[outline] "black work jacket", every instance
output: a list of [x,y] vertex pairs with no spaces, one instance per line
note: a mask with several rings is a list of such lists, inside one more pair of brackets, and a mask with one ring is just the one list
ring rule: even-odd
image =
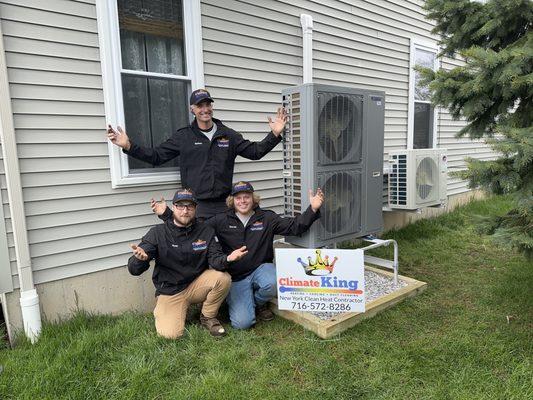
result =
[[190,126],[180,129],[164,142],[155,148],[142,147],[132,142],[129,150],[124,152],[133,157],[149,163],[155,166],[162,164],[180,155],[180,170],[182,187],[190,188],[198,199],[224,199],[230,194],[236,157],[239,155],[251,160],[256,160],[260,159],[275,147],[282,140],[281,136],[277,137],[271,132],[260,142],[254,142],[244,139],[242,135],[222,124],[220,120],[213,118],[213,122],[217,124],[217,130],[211,141],[200,131],[195,119]]
[[263,263],[273,262],[274,253],[273,246],[274,235],[300,235],[309,229],[313,222],[320,217],[320,209],[315,214],[310,205],[304,213],[296,217],[282,217],[270,210],[264,210],[258,207],[254,210],[255,212],[251,217],[245,228],[233,209],[224,213],[220,213],[204,222],[214,227],[223,250],[227,254],[243,246],[247,246],[248,254],[241,259],[227,264],[227,270],[231,275],[233,281],[238,281],[243,279]]
[[182,291],[195,279],[210,266],[218,270],[225,270],[227,263],[227,259],[215,237],[214,229],[210,226],[200,223],[194,223],[187,227],[178,227],[174,223],[172,218],[163,223],[152,227],[144,237],[139,245],[148,254],[149,260],[141,261],[132,255],[128,261],[128,270],[133,275],[140,275],[148,269],[150,260],[155,258],[155,265],[152,278],[157,294],[172,295]]

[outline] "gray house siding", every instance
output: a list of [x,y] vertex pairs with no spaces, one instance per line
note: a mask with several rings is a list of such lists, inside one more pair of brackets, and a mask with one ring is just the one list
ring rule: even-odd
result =
[[[35,282],[40,283],[101,270],[124,266],[129,252],[128,244],[137,240],[156,220],[147,205],[151,196],[170,196],[176,184],[115,189],[111,188],[108,147],[104,133],[105,119],[95,1],[39,0],[0,0],[0,16],[3,30],[22,179],[31,256]],[[307,13],[314,17],[314,81],[321,83],[384,90],[387,94],[385,130],[385,152],[406,147],[407,137],[410,37],[434,41],[430,31],[432,26],[424,17],[420,1],[311,1],[307,0],[273,1],[204,0],[201,4],[205,84],[215,98],[215,116],[252,140],[261,140],[267,130],[267,118],[279,106],[281,89],[302,83],[302,47],[300,13]],[[253,162],[239,158],[235,178],[251,180],[259,190],[265,206],[281,212],[283,200],[281,186],[282,152],[280,145],[262,160]],[[445,111],[439,113],[438,146],[449,149],[450,168],[462,168],[465,154],[487,159],[493,156],[484,144],[453,138],[464,122],[454,122]],[[15,256],[5,179],[2,174],[0,184],[14,287],[18,286]],[[449,194],[457,194],[467,190],[465,182],[450,179]],[[441,65],[449,68],[458,61],[445,59]]]
[[[156,222],[148,206],[148,200],[153,194],[169,196],[174,185],[111,190],[108,148],[104,133],[105,121],[96,15],[94,1],[0,1],[0,14],[3,31],[20,165],[31,257],[35,283],[39,283],[125,265],[128,243],[138,240],[147,229]],[[1,177],[1,187],[11,268],[15,287],[19,286],[17,277],[16,262],[5,178]]]
[[[10,260],[9,249],[7,241],[6,224],[0,222],[0,294],[13,291],[13,283],[10,265]],[[3,210],[3,206],[0,210],[0,221],[5,221]],[[0,157],[0,162],[3,166],[3,161]],[[3,169],[0,173],[3,174]]]
[[[470,140],[468,137],[464,138],[457,138],[456,135],[466,124],[464,120],[454,121],[448,112],[445,110],[440,112],[438,124],[438,147],[448,149],[448,164],[450,171],[457,171],[465,168],[464,157],[472,157],[484,160],[491,160],[497,157],[496,153],[482,140]],[[467,191],[467,182],[454,178],[449,178],[448,187],[448,195],[458,194]],[[461,61],[452,59],[445,57],[441,64],[442,68],[449,69],[461,65]]]
[[[279,105],[279,92],[285,86],[302,84],[302,42],[299,18],[301,13],[310,14],[314,20],[313,43],[313,73],[315,83],[354,86],[385,91],[387,96],[385,115],[385,158],[390,150],[407,148],[409,85],[410,38],[437,43],[436,38],[431,34],[432,24],[425,19],[421,1],[362,1],[358,2],[338,1],[266,1],[258,3],[253,1],[224,1],[208,0],[202,2],[202,19],[206,84],[217,98],[216,108],[219,116],[237,128],[252,135],[264,131],[264,114]],[[483,159],[493,158],[494,154],[483,142],[455,138],[455,134],[465,125],[464,121],[453,121],[445,109],[438,113],[437,146],[449,150],[449,167],[452,171],[464,168],[464,156],[472,156]],[[448,188],[450,196],[467,191],[466,181],[450,178]],[[281,149],[272,154],[271,166],[276,173],[282,166]],[[443,68],[450,68],[461,63],[457,60],[445,58],[440,61]],[[274,188],[279,186],[278,173],[273,179]]]

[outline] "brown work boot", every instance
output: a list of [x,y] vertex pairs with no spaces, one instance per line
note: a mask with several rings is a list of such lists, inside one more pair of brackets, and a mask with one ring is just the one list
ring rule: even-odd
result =
[[220,337],[225,335],[226,333],[225,329],[216,317],[209,318],[204,316],[202,313],[200,316],[200,324],[207,329],[212,336],[216,337]]
[[269,303],[265,303],[265,304],[256,307],[256,318],[261,321],[272,321],[274,318],[274,313],[270,310]]

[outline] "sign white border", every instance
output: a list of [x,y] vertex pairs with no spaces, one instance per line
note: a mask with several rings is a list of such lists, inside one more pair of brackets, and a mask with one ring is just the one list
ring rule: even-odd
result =
[[275,256],[277,276],[278,304],[279,309],[295,311],[336,313],[353,312],[365,312],[364,252],[360,249],[354,250],[322,249],[275,249]]

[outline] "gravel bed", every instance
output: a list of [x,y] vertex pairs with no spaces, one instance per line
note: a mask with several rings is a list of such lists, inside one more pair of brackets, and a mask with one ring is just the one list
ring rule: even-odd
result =
[[[403,287],[407,286],[407,282],[398,279],[398,284],[395,285],[392,277],[385,276],[365,269],[366,304],[378,298],[391,293]],[[326,312],[309,312],[312,314],[323,320],[328,320],[338,315],[340,313]]]

